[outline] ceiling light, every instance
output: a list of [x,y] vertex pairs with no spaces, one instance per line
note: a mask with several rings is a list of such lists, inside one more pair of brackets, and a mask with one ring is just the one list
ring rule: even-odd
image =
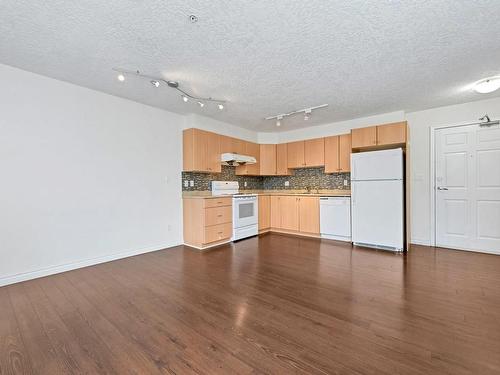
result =
[[203,108],[205,104],[203,102],[199,101],[197,102],[200,107]]
[[125,81],[125,76],[123,74],[119,74],[117,77],[117,79],[121,82]]
[[156,80],[152,80],[150,81],[153,86],[157,88],[160,86],[160,82]]
[[304,112],[304,120],[307,121],[308,121],[312,113],[312,110],[310,109],[306,109]]
[[281,115],[279,115],[275,118],[277,118],[276,125],[278,127],[282,126],[281,125],[281,121],[283,118],[283,116]]
[[187,96],[183,95],[182,94],[182,99],[184,102],[188,102],[189,100],[189,98]]
[[500,76],[495,76],[497,77],[492,77],[481,80],[475,83],[473,87],[474,91],[478,92],[479,93],[490,93],[499,89],[500,87]]
[[224,109],[224,105],[220,103],[218,105],[219,110],[223,110]]

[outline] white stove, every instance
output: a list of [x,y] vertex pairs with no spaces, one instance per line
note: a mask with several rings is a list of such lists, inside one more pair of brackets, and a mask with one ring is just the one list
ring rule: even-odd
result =
[[232,241],[258,235],[258,199],[257,194],[249,194],[239,193],[239,183],[236,181],[212,181],[212,195],[232,195],[233,227],[233,232]]

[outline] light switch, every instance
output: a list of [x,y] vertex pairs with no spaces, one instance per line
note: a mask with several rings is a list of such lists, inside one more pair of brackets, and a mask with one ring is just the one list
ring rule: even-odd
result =
[[343,185],[346,186],[348,185],[348,180],[346,179],[343,180]]
[[244,187],[247,187],[247,181],[244,182]]
[[289,181],[285,181],[284,183],[285,187],[289,187]]
[[188,180],[184,180],[184,187],[188,187],[189,185],[189,181]]
[[194,187],[194,180],[190,180],[189,183],[190,187]]

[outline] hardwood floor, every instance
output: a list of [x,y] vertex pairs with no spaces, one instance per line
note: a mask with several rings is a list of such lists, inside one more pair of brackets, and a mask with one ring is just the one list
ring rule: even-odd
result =
[[500,256],[414,246],[407,256],[357,248],[337,242],[269,234],[203,253],[180,247],[164,250],[0,288],[0,373],[67,374],[77,373],[102,374],[204,374],[270,373],[278,374],[500,374]]

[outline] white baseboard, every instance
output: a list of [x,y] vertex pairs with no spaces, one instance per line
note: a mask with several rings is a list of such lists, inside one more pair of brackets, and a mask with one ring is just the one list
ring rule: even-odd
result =
[[410,240],[410,242],[411,244],[427,246],[431,246],[430,242],[429,240],[417,239],[414,238]]
[[161,245],[145,248],[126,251],[108,255],[60,265],[40,269],[32,271],[8,276],[0,278],[0,287],[7,285],[29,280],[47,276],[72,270],[120,259],[142,254],[161,250],[181,245],[182,243],[175,244]]

